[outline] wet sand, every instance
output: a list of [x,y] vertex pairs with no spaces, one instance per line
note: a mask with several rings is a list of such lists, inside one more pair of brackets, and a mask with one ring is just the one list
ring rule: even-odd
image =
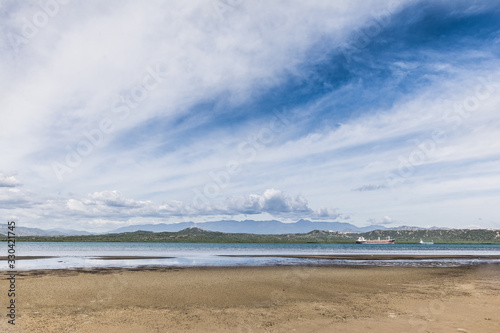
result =
[[[55,256],[16,256],[16,260],[30,260],[41,259],[54,258],[58,258]],[[5,256],[0,256],[0,260],[6,261],[9,258]]]
[[[169,259],[174,258],[176,257],[166,256],[90,256],[86,258],[92,259],[107,260],[131,260],[138,259],[136,260],[145,259]],[[37,259],[58,258],[62,258],[64,257],[52,256],[16,256],[16,260],[32,260]],[[4,256],[0,256],[0,260],[7,260],[8,258]]]
[[[483,265],[471,267],[447,268],[369,267],[266,267],[166,268],[60,270],[43,270],[18,272],[16,283],[16,304],[17,316],[15,329],[8,324],[5,315],[0,323],[0,332],[247,332],[500,332],[500,265]],[[8,272],[1,272],[4,291],[8,290]],[[1,292],[0,304],[8,305],[7,292]]]

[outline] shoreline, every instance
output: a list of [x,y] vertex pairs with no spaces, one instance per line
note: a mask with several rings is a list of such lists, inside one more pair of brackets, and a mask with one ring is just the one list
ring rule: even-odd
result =
[[[128,272],[154,272],[189,271],[206,271],[257,270],[285,270],[289,269],[297,271],[300,270],[334,269],[345,270],[381,269],[410,270],[433,269],[454,270],[467,270],[480,269],[483,267],[496,269],[497,267],[500,273],[500,264],[492,263],[482,263],[477,265],[445,267],[399,266],[358,265],[337,265],[333,266],[317,265],[273,265],[257,266],[245,265],[233,266],[229,265],[221,266],[167,266],[147,265],[135,267],[91,267],[69,268],[42,268],[22,270],[17,270],[16,275],[20,276],[45,275],[86,274],[101,274]],[[0,270],[0,275],[8,275],[13,270]]]
[[500,255],[456,255],[452,254],[448,255],[422,255],[378,254],[349,254],[345,255],[219,255],[226,257],[268,257],[291,258],[316,259],[350,260],[385,260],[424,259],[500,259]]
[[[230,241],[198,241],[194,240],[186,241],[162,241],[164,240],[152,241],[124,240],[78,240],[44,239],[40,240],[26,239],[19,239],[22,237],[38,237],[36,236],[20,236],[15,240],[19,243],[93,243],[97,244],[102,243],[126,243],[149,244],[184,244],[188,243],[193,244],[307,244],[330,245],[354,245],[358,246],[367,245],[417,245],[421,246],[424,245],[428,246],[433,245],[482,245],[487,246],[491,245],[496,246],[500,245],[500,242],[493,241],[481,242],[467,242],[469,241],[455,242],[451,241],[447,242],[436,242],[432,244],[421,244],[417,241],[408,242],[404,241],[399,241],[392,244],[357,244],[355,240],[348,242],[330,242],[326,241],[322,242],[298,241],[293,242],[279,241],[252,241],[244,242],[228,240]],[[0,242],[7,242],[7,238],[0,238]],[[271,235],[261,235],[264,236],[273,236]],[[258,236],[261,234],[252,234]],[[70,238],[75,236],[66,236]],[[40,236],[43,237],[51,237],[49,236]],[[51,236],[54,237],[61,237],[59,236]]]
[[[498,268],[500,275],[500,263],[480,263],[476,265],[450,266],[380,266],[375,264],[371,265],[353,265],[347,264],[327,266],[310,264],[300,265],[240,265],[236,266],[232,265],[210,266],[169,266],[147,265],[132,267],[111,266],[103,267],[88,267],[66,268],[41,268],[21,270],[16,270],[16,275],[20,276],[59,275],[64,275],[68,274],[73,275],[81,273],[84,274],[103,274],[127,272],[166,272],[186,270],[187,271],[192,271],[243,270],[258,270],[289,269],[297,271],[300,270],[334,269],[344,270],[383,269],[417,270],[424,269],[444,269],[457,270],[466,269]],[[8,275],[13,270],[0,270],[0,275]]]
[[[217,257],[246,258],[244,257],[259,258],[271,257],[278,258],[318,259],[345,260],[402,260],[409,259],[413,260],[424,259],[500,259],[500,255],[458,255],[454,254],[436,255],[390,254],[363,254],[319,255],[283,255],[279,254],[249,255],[225,255],[214,255]],[[130,260],[153,259],[174,259],[179,257],[171,256],[119,256],[114,255],[110,256],[78,256],[86,259],[107,260]],[[41,259],[64,258],[64,256],[17,256],[15,260],[30,260]],[[5,256],[0,256],[0,261],[9,259]]]
[[[49,270],[94,271],[116,269],[147,270],[179,268],[207,268],[211,267],[218,268],[245,267],[255,268],[262,267],[423,267],[475,267],[487,264],[500,266],[500,255],[433,255],[352,254],[348,255],[217,255],[201,259],[168,256],[90,256],[68,257],[46,256],[22,256],[15,258],[19,263],[16,267],[18,272],[42,271]],[[0,268],[0,272],[10,272],[6,264],[5,267]],[[6,258],[0,258],[5,262]]]

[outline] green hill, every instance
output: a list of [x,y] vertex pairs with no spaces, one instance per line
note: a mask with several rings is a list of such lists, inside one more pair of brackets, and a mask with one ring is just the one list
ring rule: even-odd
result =
[[[17,241],[36,242],[197,242],[220,243],[354,243],[358,237],[362,236],[367,239],[373,239],[391,237],[399,244],[410,243],[418,243],[422,238],[425,242],[432,240],[437,244],[500,244],[500,230],[478,229],[414,230],[378,230],[362,233],[350,233],[315,230],[308,233],[273,235],[266,235],[242,233],[228,233],[209,231],[198,228],[189,228],[176,232],[160,232],[140,231],[123,233],[96,235],[66,236],[23,236],[17,237]],[[6,241],[5,236],[0,236],[0,240]]]

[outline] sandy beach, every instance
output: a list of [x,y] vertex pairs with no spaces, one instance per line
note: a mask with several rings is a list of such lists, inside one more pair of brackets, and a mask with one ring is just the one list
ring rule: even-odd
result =
[[[150,268],[128,269],[50,270],[18,272],[16,283],[16,326],[8,325],[6,316],[0,323],[0,332],[243,332],[453,332],[500,332],[500,268],[497,264],[472,267],[452,268],[353,267],[246,267],[218,268]],[[5,309],[8,303],[7,293],[2,291],[0,299]],[[7,272],[2,272],[3,288],[7,290]]]

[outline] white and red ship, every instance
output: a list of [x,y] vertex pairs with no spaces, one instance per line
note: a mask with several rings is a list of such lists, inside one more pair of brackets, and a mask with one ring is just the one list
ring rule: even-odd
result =
[[376,240],[368,240],[361,236],[361,237],[357,238],[359,239],[355,242],[358,244],[394,244],[395,242],[395,240],[390,238],[391,237],[387,237],[387,239],[383,240],[380,239],[380,237]]

